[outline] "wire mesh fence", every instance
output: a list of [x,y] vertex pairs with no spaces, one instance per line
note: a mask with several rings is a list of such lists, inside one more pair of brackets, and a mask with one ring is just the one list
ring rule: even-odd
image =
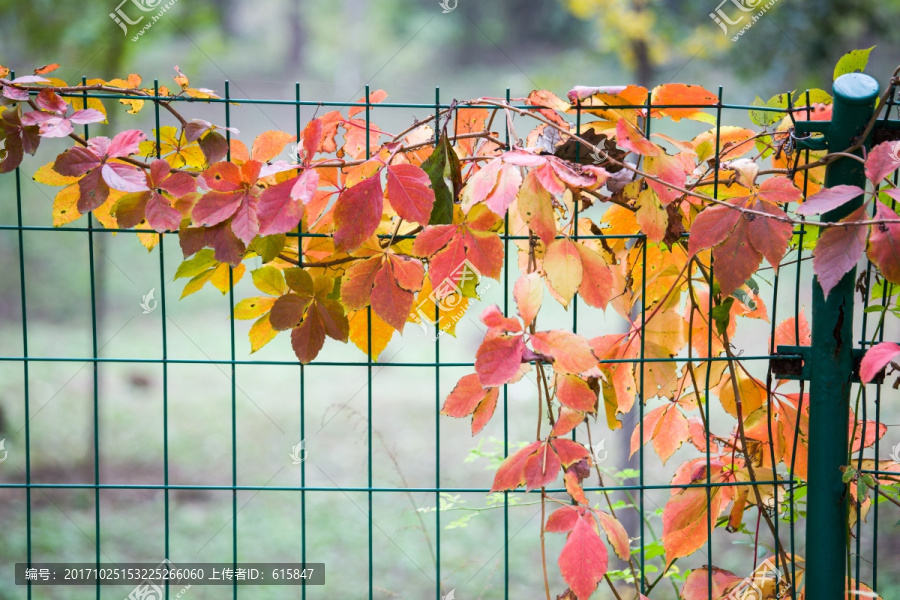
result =
[[[326,585],[277,588],[195,586],[187,591],[164,585],[163,597],[326,598],[501,598],[538,596],[543,588],[536,538],[539,490],[493,493],[486,472],[458,471],[462,458],[493,464],[515,451],[534,421],[518,401],[528,394],[501,390],[495,453],[483,448],[440,415],[442,404],[460,373],[472,370],[471,337],[480,332],[476,317],[462,319],[457,338],[409,330],[376,360],[369,321],[369,347],[361,359],[336,350],[302,366],[280,348],[262,358],[253,357],[239,335],[246,329],[236,316],[235,268],[226,269],[222,300],[205,299],[205,310],[227,318],[227,329],[208,334],[206,317],[172,305],[179,288],[173,278],[181,261],[177,237],[147,229],[103,228],[92,213],[61,227],[47,226],[47,206],[31,205],[28,177],[18,170],[0,179],[7,295],[16,301],[2,327],[3,392],[12,415],[0,481],[9,563],[0,567],[0,598],[120,598],[130,589],[103,585],[68,587],[12,584],[12,563],[157,561],[188,562],[325,562]],[[760,522],[730,524],[745,534],[741,545],[719,534],[729,519],[706,513],[707,542],[696,555],[669,568],[660,560],[659,515],[673,489],[704,488],[707,504],[721,501],[721,489],[748,490],[748,481],[714,482],[711,478],[711,439],[693,455],[701,468],[679,485],[646,452],[645,416],[657,405],[645,385],[646,370],[662,362],[700,372],[702,397],[710,398],[716,372],[732,359],[713,348],[712,327],[707,327],[705,343],[696,341],[672,358],[647,357],[642,337],[638,358],[606,359],[603,364],[636,364],[638,398],[622,432],[597,435],[590,446],[606,477],[583,485],[591,499],[610,498],[625,518],[639,574],[620,562],[610,574],[653,598],[680,598],[688,569],[725,561],[739,574],[750,574],[764,554],[774,554],[772,568],[802,578],[802,564],[782,557],[804,557],[806,486],[791,464],[754,483],[770,490],[774,538],[762,535],[767,552],[755,552]],[[793,316],[794,340],[803,339],[801,314],[812,302],[811,241],[817,232],[801,226],[779,271],[765,270],[757,299],[767,310],[767,320],[748,324],[734,342],[742,365],[766,385],[769,404],[773,397],[772,360],[801,357],[775,353],[776,326]],[[222,99],[148,98],[190,105],[201,117],[233,127],[243,113],[251,130],[261,115],[300,136],[307,117],[325,107],[360,110],[369,133],[372,114],[424,117],[478,105],[443,101],[437,89],[433,103],[371,103],[368,87],[363,102],[323,102],[301,99],[299,83],[292,99],[235,98],[226,81]],[[55,396],[49,364],[85,367],[88,380],[74,395],[89,416],[86,460],[76,469],[41,448],[71,426],[71,413],[46,411]],[[138,311],[132,300],[127,310],[111,305],[104,289],[116,250],[137,235],[156,237],[154,254],[129,255],[128,272],[140,271],[152,285],[150,296],[141,294],[141,326],[110,344],[129,324],[110,336],[108,313]],[[894,545],[879,500],[858,503],[849,544],[851,577],[879,590],[899,589],[900,573],[879,576],[878,550]],[[40,265],[72,259],[65,251],[82,253],[85,263],[69,266],[88,303],[64,311],[81,313],[48,330],[40,324],[50,289]],[[858,306],[859,349],[885,338],[884,316],[897,294],[868,264],[859,281],[865,301]],[[637,249],[634,271],[643,298],[659,274],[658,250],[642,235],[576,233],[574,239],[627,244]],[[595,335],[616,330],[623,322],[581,304],[577,296],[567,311],[558,310],[550,319],[575,332]],[[518,272],[515,244],[530,238],[510,232],[508,217],[503,231],[504,265],[501,278],[481,295],[511,314],[512,283]],[[154,467],[149,475],[114,468],[129,443],[104,428],[153,433],[159,443],[142,463]],[[112,379],[136,367],[154,384],[154,411],[117,408],[124,390]],[[812,102],[796,110],[724,103],[721,88],[716,106],[715,155],[723,148],[721,123],[746,121],[748,111],[810,115]],[[888,388],[859,386],[855,409],[863,427],[883,427],[882,400],[895,392]],[[794,431],[773,430],[771,413],[764,452],[775,453],[776,435],[798,455],[805,386],[795,384]],[[188,525],[198,511],[213,510],[220,526],[209,554],[187,544],[199,533]],[[257,462],[269,435],[249,422],[270,421],[292,444],[271,449],[281,462]],[[73,551],[45,539],[72,522],[84,537]],[[185,477],[183,464],[192,445],[216,464]],[[135,502],[154,501],[153,518],[135,518],[138,529],[121,539]],[[192,405],[206,386],[215,391],[214,409],[202,408],[201,421],[190,424]],[[700,425],[721,421],[725,413],[704,400]],[[84,337],[86,352],[64,352],[64,341],[76,330]],[[321,433],[343,409],[356,415],[350,426]],[[166,119],[156,102],[152,123],[158,147]],[[857,470],[874,475],[894,475],[870,466],[859,451]],[[635,109],[684,108],[709,109],[709,105],[654,105],[649,101]],[[265,389],[267,379],[292,382],[289,392]],[[130,97],[88,91],[80,97],[114,101]],[[198,510],[190,494],[210,494],[216,501]],[[320,434],[331,437],[321,454],[307,441]],[[508,146],[516,140],[508,119],[499,134]],[[718,598],[715,571],[708,571],[709,599]],[[270,498],[265,517],[246,508]],[[202,431],[206,422],[216,430],[212,450]],[[300,241],[318,236],[301,230],[287,235]],[[883,441],[875,434],[873,457],[881,457]],[[647,309],[642,303],[633,320],[644,323]],[[359,455],[345,442],[358,433]],[[578,427],[571,438],[586,441],[586,431]],[[575,127],[581,132],[582,111],[575,110]],[[424,537],[411,543],[404,529]],[[718,198],[720,183],[717,176],[711,193]],[[646,118],[644,134],[657,133]],[[410,463],[416,464],[412,477],[403,476]],[[280,530],[293,532],[288,540],[278,539]],[[627,457],[632,430],[634,459]],[[240,461],[249,450],[255,462]],[[46,468],[55,461],[63,472]]]

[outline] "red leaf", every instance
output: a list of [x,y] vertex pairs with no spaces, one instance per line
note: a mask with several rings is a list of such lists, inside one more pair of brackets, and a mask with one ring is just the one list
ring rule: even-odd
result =
[[886,141],[873,148],[867,157],[865,165],[865,171],[867,178],[871,180],[875,185],[879,184],[885,177],[900,167],[900,148],[895,141]]
[[824,188],[814,195],[807,198],[805,202],[796,209],[796,213],[803,215],[816,215],[831,211],[841,206],[863,194],[864,190],[854,185],[839,185],[829,188]]
[[[787,251],[789,243],[793,233],[793,227],[791,223],[769,218],[755,218],[751,220],[746,217],[742,218],[749,221],[747,233],[754,248],[766,258],[776,272],[781,261]],[[757,201],[750,204],[750,208],[778,217],[787,218],[786,214],[776,205],[767,201]]]
[[690,436],[689,424],[686,418],[678,408],[676,404],[669,404],[654,429],[652,436],[652,441],[654,449],[660,457],[664,465],[684,441],[688,440]]
[[551,432],[552,436],[560,437],[569,433],[585,420],[586,416],[584,412],[576,411],[563,406],[555,424]]
[[242,182],[241,169],[236,164],[229,162],[218,162],[212,164],[204,170],[200,177],[200,182],[204,188],[220,192],[233,192],[242,188]]
[[420,233],[416,237],[413,247],[413,251],[417,256],[426,257],[430,257],[435,255],[451,241],[457,235],[457,226],[453,225],[437,225],[427,227]]
[[78,211],[83,214],[95,209],[99,207],[105,203],[109,196],[110,191],[109,187],[102,178],[100,169],[93,169],[78,181],[80,195],[78,200],[77,207]]
[[860,379],[865,383],[869,382],[888,364],[900,358],[900,345],[889,342],[882,342],[870,348],[866,353],[862,361],[860,369]]
[[758,268],[763,257],[751,244],[747,230],[749,223],[747,219],[741,218],[736,225],[732,234],[727,237],[723,243],[714,249],[713,254],[715,261],[715,276],[719,282],[723,296],[731,295],[737,288],[743,285]]
[[340,290],[342,303],[350,310],[360,310],[369,304],[373,286],[375,282],[375,278],[382,268],[383,262],[383,255],[378,255],[352,265],[345,272]]
[[480,346],[476,354],[475,368],[482,386],[497,386],[505,384],[514,379],[518,373],[524,352],[526,348],[522,336],[508,336],[501,333],[489,332]]
[[554,438],[551,443],[559,458],[562,465],[567,468],[578,461],[589,458],[589,451],[581,444],[572,440],[563,438]]
[[[876,264],[885,278],[894,283],[900,283],[900,224],[895,223],[872,226],[867,254],[871,261]],[[895,212],[880,202],[877,205],[876,220],[897,220],[898,216]]]
[[303,158],[305,164],[309,164],[315,154],[321,146],[324,140],[324,129],[322,120],[317,118],[309,122],[304,129],[302,136],[305,155]]
[[534,489],[545,487],[557,479],[560,469],[560,460],[556,453],[550,448],[549,444],[543,443],[536,452],[527,458],[524,464],[524,469],[526,484],[526,488],[529,492]]
[[491,330],[495,332],[500,331],[507,333],[513,333],[522,331],[522,327],[519,321],[514,318],[505,317],[496,304],[493,304],[484,309],[479,319]]
[[309,364],[318,354],[323,346],[326,337],[324,325],[317,312],[310,311],[310,316],[291,331],[291,343],[296,355],[302,364]]
[[214,191],[210,191],[202,196],[192,210],[192,217],[194,222],[199,225],[210,226],[221,223],[233,215],[242,203],[246,194],[242,192],[223,193]]
[[[420,289],[424,278],[424,270],[421,263],[412,259],[407,259],[405,268],[403,260],[396,256],[392,261],[390,257],[374,278],[374,286],[371,293],[371,302],[373,310],[387,323],[401,332],[410,313],[414,299],[414,292],[406,289],[398,282],[397,270],[407,286],[416,290]],[[417,275],[413,273],[404,273],[404,268],[417,271]]]
[[694,255],[700,251],[716,246],[724,241],[734,229],[740,217],[740,213],[736,210],[723,206],[713,206],[705,209],[696,217],[690,231],[689,244],[689,254]]
[[545,531],[557,533],[561,533],[571,531],[575,526],[577,522],[580,518],[581,510],[571,505],[567,505],[559,508],[552,513],[548,518],[545,525]]
[[588,521],[588,517],[584,516],[578,519],[561,552],[558,561],[559,568],[564,580],[579,600],[587,600],[597,588],[599,582],[606,573],[608,565],[608,553],[605,546],[594,528]]
[[441,414],[457,418],[462,418],[470,415],[474,412],[478,405],[484,398],[488,389],[496,389],[494,388],[485,388],[480,384],[477,374],[469,374],[460,379],[446,400],[441,410]]
[[266,188],[262,193],[257,207],[259,223],[259,233],[264,236],[289,232],[295,229],[302,219],[305,209],[304,203],[297,201],[292,195],[292,190],[300,183],[299,179],[308,178],[308,173],[312,173],[317,180],[316,171],[308,170],[296,180],[291,179]]
[[387,167],[387,194],[391,205],[400,217],[406,220],[424,225],[428,225],[435,198],[428,175],[419,167],[409,164],[398,164]]
[[575,410],[585,412],[594,412],[595,410],[598,397],[597,393],[582,379],[574,375],[560,375],[557,379],[557,397],[561,404]]
[[270,314],[270,322],[273,328],[280,331],[294,328],[301,323],[312,300],[312,297],[304,297],[300,295],[292,293],[288,293],[278,298],[272,307]]
[[182,215],[179,211],[172,207],[168,199],[164,195],[154,191],[149,196],[145,209],[145,214],[147,222],[153,229],[159,232],[178,230],[182,219]]
[[489,388],[482,402],[479,403],[474,412],[472,422],[472,432],[473,436],[481,431],[491,418],[496,408],[497,402],[499,395],[499,388]]
[[343,191],[335,202],[334,213],[335,228],[334,239],[336,249],[341,252],[350,252],[358,248],[375,233],[381,220],[383,209],[383,193],[381,184],[380,173],[376,174]]
[[530,338],[535,351],[554,358],[553,367],[559,373],[567,373],[578,374],[597,366],[598,360],[594,355],[587,339],[579,335],[563,330],[554,330],[534,333]]
[[776,176],[763,181],[759,188],[758,193],[760,200],[773,203],[781,203],[798,202],[802,197],[802,193],[793,183],[789,178],[782,176]]
[[535,441],[505,459],[501,464],[497,470],[491,490],[492,492],[508,490],[513,490],[525,483],[525,476],[524,469],[526,459],[535,452],[542,443],[541,441]]
[[[832,227],[825,230],[821,235],[815,247],[813,264],[815,273],[826,297],[848,272],[855,268],[866,247],[867,227],[857,226],[848,227]],[[862,220],[866,217],[865,208],[861,207],[840,221],[845,222]]]
[[95,168],[101,164],[100,158],[88,149],[78,146],[69,149],[58,156],[54,164],[53,168],[56,172],[66,176],[80,176]]

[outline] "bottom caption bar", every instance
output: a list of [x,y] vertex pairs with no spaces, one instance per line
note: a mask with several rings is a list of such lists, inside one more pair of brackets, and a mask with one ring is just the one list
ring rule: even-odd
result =
[[150,589],[168,586],[203,585],[325,585],[325,563],[176,563],[166,560],[158,564],[150,563],[15,563],[15,583],[20,585],[117,585],[146,586]]

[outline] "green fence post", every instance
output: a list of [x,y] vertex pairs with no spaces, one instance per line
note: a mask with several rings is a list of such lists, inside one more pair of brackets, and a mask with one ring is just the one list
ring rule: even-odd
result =
[[[810,402],[806,578],[806,598],[813,600],[844,600],[847,574],[848,497],[840,468],[847,464],[849,446],[848,419],[853,366],[853,300],[856,268],[848,272],[826,298],[817,279],[813,281],[812,326],[812,347],[805,353],[806,370],[810,375]],[[841,76],[834,83],[833,113],[831,122],[798,122],[798,133],[824,133],[824,140],[815,137],[803,144],[810,147],[826,147],[830,151],[843,151],[855,143],[872,117],[879,88],[878,82],[867,74],[854,73]],[[854,185],[864,188],[866,181],[862,162],[849,158],[841,158],[826,166],[825,186]],[[823,221],[836,222],[861,206],[862,196],[822,216]]]

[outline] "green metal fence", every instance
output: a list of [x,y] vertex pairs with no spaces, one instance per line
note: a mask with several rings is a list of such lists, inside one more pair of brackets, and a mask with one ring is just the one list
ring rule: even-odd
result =
[[[433,344],[433,358],[412,362],[377,362],[372,359],[371,343],[366,361],[319,361],[303,367],[292,360],[255,360],[247,355],[246,345],[236,340],[234,288],[227,295],[230,316],[229,359],[199,360],[170,354],[170,320],[167,292],[173,285],[171,268],[166,259],[178,251],[175,237],[158,234],[158,280],[159,294],[158,329],[162,351],[157,358],[104,355],[98,335],[98,285],[95,266],[104,258],[98,255],[98,238],[111,235],[134,236],[135,230],[103,229],[90,214],[77,223],[60,228],[26,223],[22,212],[27,177],[18,171],[0,181],[6,185],[0,204],[15,207],[15,220],[0,224],[0,233],[16,238],[18,273],[7,273],[7,285],[18,285],[21,338],[18,349],[9,338],[1,343],[0,362],[19,365],[24,384],[21,396],[13,399],[23,404],[24,421],[15,425],[23,454],[22,473],[0,471],[0,490],[22,493],[4,496],[5,511],[25,515],[25,552],[16,558],[17,562],[62,561],[64,557],[48,556],[34,544],[34,517],[40,493],[47,490],[87,490],[93,494],[93,555],[76,557],[81,561],[102,563],[112,560],[103,550],[104,517],[100,499],[117,490],[156,490],[163,495],[164,511],[158,526],[163,532],[163,542],[155,552],[178,563],[178,551],[170,545],[170,525],[174,493],[187,490],[231,492],[230,513],[231,560],[237,564],[242,540],[254,536],[252,525],[241,526],[238,493],[268,494],[289,493],[302,532],[296,543],[303,561],[315,562],[318,558],[308,550],[308,533],[331,529],[335,523],[318,521],[306,511],[309,497],[334,491],[366,498],[361,507],[368,523],[363,547],[347,548],[345,552],[361,555],[368,569],[366,589],[341,589],[341,564],[326,564],[328,583],[325,588],[301,587],[280,597],[329,597],[368,598],[386,597],[380,591],[382,574],[376,566],[380,552],[375,510],[375,497],[398,497],[410,493],[428,494],[436,508],[430,526],[434,542],[433,597],[439,600],[455,587],[460,598],[478,597],[474,590],[463,595],[464,582],[452,582],[453,571],[442,560],[442,543],[446,543],[448,517],[441,508],[442,494],[488,494],[487,486],[449,487],[442,484],[442,442],[445,424],[438,412],[454,378],[443,374],[450,368],[471,367],[472,363],[441,360],[454,341],[437,336]],[[847,573],[879,590],[878,551],[887,534],[879,503],[875,503],[868,521],[854,524],[854,537],[848,541],[844,524],[848,501],[837,469],[847,461],[847,431],[841,418],[850,408],[850,384],[854,358],[850,347],[865,348],[884,337],[884,327],[873,328],[869,311],[853,299],[856,273],[849,273],[825,303],[819,285],[812,285],[809,250],[803,250],[810,229],[800,228],[796,232],[797,245],[774,278],[768,302],[773,339],[776,324],[786,317],[799,315],[809,289],[813,289],[813,355],[796,348],[783,349],[780,354],[771,346],[756,352],[746,351],[739,359],[758,365],[772,383],[773,373],[768,361],[805,359],[813,364],[810,451],[811,470],[808,494],[790,469],[772,482],[785,486],[789,513],[774,520],[779,539],[786,540],[784,550],[793,556],[803,555],[801,541],[807,533],[807,600],[843,599],[843,581]],[[253,365],[283,368],[296,373],[300,383],[298,422],[301,440],[306,438],[310,429],[307,419],[308,407],[319,399],[308,396],[306,383],[311,371],[351,366],[365,370],[367,467],[364,487],[307,485],[308,462],[301,464],[300,484],[286,486],[248,485],[238,477],[238,368]],[[172,366],[197,367],[216,364],[227,370],[230,378],[231,484],[170,484],[169,420],[169,376]],[[102,408],[105,398],[100,373],[111,364],[142,364],[157,367],[161,375],[163,420],[155,425],[163,435],[162,482],[158,484],[112,483],[101,479]],[[77,482],[37,482],[33,476],[31,424],[36,408],[32,403],[33,365],[54,362],[86,363],[92,368],[91,405],[92,414],[93,476]],[[64,357],[32,352],[29,346],[29,328],[35,321],[32,315],[43,299],[26,293],[31,279],[41,275],[25,267],[31,259],[28,238],[52,231],[52,237],[85,235],[88,256],[91,305],[89,330],[92,350],[89,356]],[[378,383],[373,377],[375,368],[400,369],[410,382],[427,381],[424,372],[433,378],[433,420],[413,424],[424,438],[434,438],[433,484],[403,487],[386,485],[373,474],[373,401]],[[229,82],[224,83],[224,99],[194,104],[199,116],[214,121],[219,118],[230,128],[234,111],[249,111],[259,106],[294,108],[297,136],[304,126],[300,109],[314,111],[321,107],[362,107],[368,127],[374,106],[368,102],[322,102],[302,99],[298,83],[294,99],[257,99],[232,97]],[[836,91],[833,128],[824,130],[831,150],[843,149],[860,134],[872,112],[877,88],[861,89],[872,82],[860,78],[847,88]],[[630,493],[635,499],[639,515],[651,514],[656,507],[647,497],[650,492],[673,489],[667,480],[656,480],[644,453],[643,402],[637,401],[640,444],[636,477],[613,485],[585,487],[586,492]],[[500,554],[500,588],[481,597],[511,598],[511,582],[524,576],[513,570],[511,556],[522,538],[511,528],[510,514],[517,509],[511,499],[527,492],[506,492],[500,509],[483,518],[496,519],[504,540]],[[378,113],[429,114],[466,105],[447,104],[436,89],[434,103],[378,103]],[[861,419],[873,417],[878,426],[882,423],[881,402],[892,390],[861,386],[857,410]],[[829,166],[827,184],[864,183],[858,163],[844,158]],[[630,531],[641,568],[641,588],[656,577],[645,578],[649,532],[642,518],[634,531]],[[516,441],[509,433],[520,413],[510,402],[504,386],[502,409],[502,441],[504,457]],[[510,265],[510,242],[526,236],[503,235],[506,264],[501,278],[503,310],[508,314],[514,265]],[[743,120],[748,110],[780,111],[747,105],[724,103],[721,87],[718,106],[714,107],[718,124],[730,117]],[[5,581],[0,598],[50,598],[50,588],[32,585],[17,587]],[[77,589],[78,598],[124,597],[126,588],[103,589],[99,586]],[[255,591],[234,584],[232,588],[215,588],[215,597],[255,598]],[[576,331],[595,317],[579,308],[577,297],[572,305],[570,326]],[[722,549],[711,534],[700,561],[711,565]],[[721,485],[741,486],[747,483],[710,483],[708,473],[710,456],[707,452],[707,479],[691,485],[705,487],[709,498],[713,487]],[[868,291],[874,283],[872,265],[867,266],[860,281]],[[798,133],[812,133],[821,122],[798,123]],[[673,589],[658,587],[652,593],[653,598],[674,597]],[[860,320],[859,339],[853,343],[854,303]],[[156,103],[154,118],[158,144],[160,127],[165,124]],[[890,285],[884,285],[881,302],[884,307],[891,301]],[[684,362],[684,356],[671,359],[645,359],[643,345],[638,363],[646,360]],[[808,502],[807,527],[797,519]],[[109,100],[125,98],[108,94],[82,94]],[[724,356],[706,359],[692,357],[696,363],[727,360]],[[641,270],[647,275],[647,253],[642,253]],[[644,398],[644,377],[640,377],[639,401]],[[706,422],[710,422],[710,404],[705,402]],[[176,590],[166,588],[166,597],[175,597]],[[800,140],[808,154],[812,142]],[[855,558],[846,566],[847,549]],[[624,237],[599,235],[580,238],[609,238]],[[706,526],[711,532],[715,524],[708,517]],[[875,442],[875,457],[881,454],[880,444]],[[240,556],[242,562],[254,561],[254,557]],[[835,322],[842,323],[836,339]],[[335,531],[335,544],[340,544],[340,535]],[[826,215],[829,221],[843,215]],[[717,154],[722,144],[717,134]],[[506,142],[511,140],[507,123]],[[705,394],[710,392],[708,375]],[[92,134],[85,126],[84,137]],[[648,102],[645,108],[658,108]],[[547,492],[565,492],[562,488]]]

